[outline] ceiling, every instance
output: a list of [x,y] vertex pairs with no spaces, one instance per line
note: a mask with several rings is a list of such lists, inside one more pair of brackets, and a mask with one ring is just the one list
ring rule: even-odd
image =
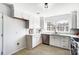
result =
[[22,12],[24,15],[24,13],[34,15],[45,16],[46,17],[50,16],[63,14],[70,13],[70,12],[75,10],[79,10],[79,3],[48,3],[48,8],[44,8],[44,3],[13,3],[14,7],[17,11]]
[[16,3],[14,4],[15,6],[16,7],[20,10],[26,11],[31,13],[36,14],[42,16],[43,16],[50,13],[54,7],[55,7],[56,3],[48,3],[48,8],[44,8],[44,3]]

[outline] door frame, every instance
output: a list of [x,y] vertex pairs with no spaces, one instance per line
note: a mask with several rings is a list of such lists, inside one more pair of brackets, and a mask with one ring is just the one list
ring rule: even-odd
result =
[[2,40],[0,41],[2,41],[1,46],[2,44],[1,49],[1,55],[3,55],[3,52],[4,40],[3,34],[4,30],[4,26],[3,28],[4,24],[3,25],[4,22],[3,17],[3,13],[0,13],[1,15],[2,20],[1,18],[2,22],[2,26],[1,24],[2,28],[2,31],[1,36]]

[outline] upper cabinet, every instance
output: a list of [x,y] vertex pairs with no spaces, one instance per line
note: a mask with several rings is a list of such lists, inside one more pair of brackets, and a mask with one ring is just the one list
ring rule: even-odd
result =
[[26,9],[26,11],[20,8],[19,8],[18,4],[14,4],[13,6],[13,10],[14,14],[13,12],[13,17],[19,18],[27,20],[29,20],[30,16],[30,15],[27,11]]
[[77,27],[77,13],[78,15],[77,11],[72,11],[71,16],[72,14],[71,21],[71,27],[72,29],[76,29]]
[[28,14],[21,11],[14,10],[14,16],[12,17],[15,17],[23,19],[29,20],[30,16]]
[[79,29],[79,11],[73,11],[72,14],[72,29]]
[[77,29],[79,29],[79,10],[77,13]]
[[69,33],[71,28],[70,22],[71,20],[71,14],[65,14],[63,15],[56,16],[53,18],[55,18],[56,30],[56,32]]
[[49,31],[56,32],[69,33],[71,28],[71,24],[70,24],[72,17],[71,19],[72,15],[70,14],[63,14],[65,15],[61,15],[49,17],[42,18],[45,20],[43,20],[44,22],[43,21],[44,25],[43,28],[44,26],[44,31]]
[[40,25],[41,29],[44,29],[44,17],[40,17]]
[[40,17],[38,16],[31,16],[29,19],[29,28],[40,28]]
[[[77,11],[73,11],[67,14],[60,15],[56,16],[46,17],[41,18],[41,22],[43,25],[40,26],[45,30],[43,31],[52,31],[56,32],[54,31],[61,33],[70,33],[71,29],[79,29],[79,12]],[[43,23],[42,22],[43,19]]]
[[55,31],[55,25],[51,22],[47,22],[47,31]]
[[43,23],[44,26],[43,27],[44,31],[49,32],[54,32],[55,30],[55,20],[51,17],[45,17],[44,19],[43,17],[43,21],[44,25]]
[[59,32],[69,32],[69,23],[67,22],[63,22],[61,23],[57,23],[57,26],[56,31]]

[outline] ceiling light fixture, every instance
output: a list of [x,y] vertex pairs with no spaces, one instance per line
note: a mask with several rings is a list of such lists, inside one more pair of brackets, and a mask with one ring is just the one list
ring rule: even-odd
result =
[[48,8],[48,3],[44,3],[44,8]]

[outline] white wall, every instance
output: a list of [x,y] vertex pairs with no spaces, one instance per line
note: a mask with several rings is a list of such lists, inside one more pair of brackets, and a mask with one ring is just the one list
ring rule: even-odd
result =
[[7,5],[3,4],[0,3],[0,13],[2,13],[6,15],[10,16],[10,12],[11,14],[10,9]]
[[[26,46],[26,37],[25,39],[26,33],[25,22],[22,20],[14,19],[7,16],[4,16],[4,54],[11,54],[15,53],[15,52],[20,50],[21,49],[25,48]],[[21,44],[19,45],[17,45],[17,42]]]

